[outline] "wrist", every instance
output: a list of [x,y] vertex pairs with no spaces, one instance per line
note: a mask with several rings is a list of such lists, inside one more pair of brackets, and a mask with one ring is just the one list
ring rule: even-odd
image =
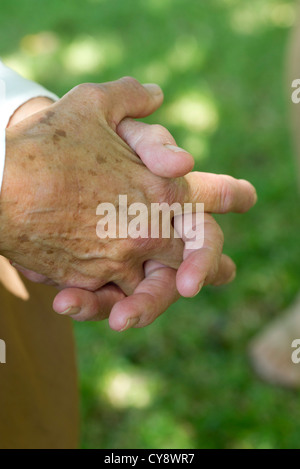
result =
[[29,116],[46,108],[53,104],[53,100],[48,98],[40,97],[36,97],[26,102],[17,109],[11,117],[7,126],[10,127],[14,125],[23,120]]
[[22,141],[22,133],[16,131],[14,126],[29,116],[46,108],[53,104],[52,100],[48,98],[38,97],[28,101],[18,108],[12,116],[7,126],[6,133],[6,146],[5,163],[2,187],[0,197],[0,254],[6,255],[11,254],[14,244],[14,238],[22,235],[18,226],[18,220],[23,218],[21,207],[24,207],[26,196],[30,191],[30,187],[25,188],[31,183],[26,177],[24,153],[26,149],[24,146],[24,138]]

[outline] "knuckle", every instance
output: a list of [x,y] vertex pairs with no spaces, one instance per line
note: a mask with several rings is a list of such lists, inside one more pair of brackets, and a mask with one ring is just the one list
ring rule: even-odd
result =
[[167,180],[163,180],[163,186],[162,184],[163,194],[163,200],[161,200],[171,204],[178,202],[176,203],[181,203],[183,199],[183,195],[184,189],[180,183],[178,182],[181,180],[175,179],[171,179]]
[[93,89],[94,85],[90,83],[82,83],[80,84],[79,84],[73,88],[73,92],[77,93],[78,94],[84,94],[88,92],[89,92],[89,90]]
[[[149,236],[143,238],[141,237],[133,239],[130,239],[129,244],[130,242],[131,249],[130,247],[130,251],[129,255],[134,250],[136,254],[136,258],[135,261],[136,263],[138,259],[148,258],[150,254],[154,252],[158,249],[161,249],[162,245],[162,241],[161,238],[152,238],[151,234],[149,231]],[[130,263],[132,264],[133,258],[132,260],[132,255],[130,255]]]
[[150,174],[150,176],[147,180],[148,184],[144,189],[146,196],[151,202],[162,203],[166,202],[170,204],[176,201],[180,198],[181,192],[181,178],[165,178],[156,175]]
[[119,240],[119,241],[116,245],[111,251],[110,255],[111,265],[111,269],[113,272],[117,272],[121,270],[127,262],[129,262],[134,256],[134,254],[131,248],[130,243],[128,239],[123,239],[125,240]]
[[133,88],[138,88],[142,89],[143,88],[141,84],[138,80],[131,76],[124,76],[118,81],[121,83],[125,85],[129,86]]
[[85,83],[78,85],[72,90],[83,99],[88,100],[96,104],[103,104],[106,98],[106,90],[105,86],[101,84],[89,83]]
[[77,85],[71,90],[73,94],[77,94],[84,93],[87,87],[87,84],[86,83],[82,83]]
[[233,205],[234,205],[235,195],[235,191],[233,186],[228,179],[227,181],[225,181],[221,187],[220,192],[220,198],[221,212],[225,213],[230,211],[231,210]]
[[107,98],[107,89],[106,91],[105,85],[99,84],[100,85],[95,85],[90,88],[89,91],[90,98],[92,99],[93,103],[97,105],[97,107],[101,107],[106,104]]
[[164,140],[171,140],[170,143],[173,143],[173,140],[169,132],[166,128],[159,124],[154,124],[150,127],[152,135],[153,136],[160,138]]

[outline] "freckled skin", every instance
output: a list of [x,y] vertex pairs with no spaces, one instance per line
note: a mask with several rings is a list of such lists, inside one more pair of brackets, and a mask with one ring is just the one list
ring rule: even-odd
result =
[[67,136],[66,132],[64,130],[56,129],[55,134],[61,137],[66,138]]
[[22,235],[18,237],[18,241],[21,243],[28,242],[29,240],[28,236],[26,235]]
[[88,173],[90,175],[95,177],[96,175],[97,177],[97,173],[94,171],[93,170],[89,170]]
[[[168,180],[152,174],[132,151],[107,124],[101,112],[94,89],[78,87],[49,109],[35,114],[7,130],[7,151],[5,175],[2,191],[0,222],[0,253],[26,268],[45,275],[58,284],[95,290],[110,282],[124,284],[129,295],[141,279],[144,262],[148,259],[158,259],[175,268],[182,262],[183,244],[180,239],[98,239],[95,227],[101,218],[95,214],[97,207],[102,201],[111,203],[117,206],[118,195],[128,194],[128,204],[142,202],[147,206],[150,214],[150,204],[154,202],[166,202],[170,204],[176,201],[183,203],[186,195],[184,180]],[[28,155],[25,164],[23,155]]]
[[59,136],[55,133],[52,138],[55,145],[58,144],[59,140],[60,140]]
[[102,164],[106,162],[106,158],[105,157],[100,155],[99,153],[96,157],[96,162],[101,165]]
[[46,111],[43,116],[42,116],[39,121],[42,125],[43,124],[51,126],[52,125],[51,122],[52,117],[54,117],[55,113],[51,111]]

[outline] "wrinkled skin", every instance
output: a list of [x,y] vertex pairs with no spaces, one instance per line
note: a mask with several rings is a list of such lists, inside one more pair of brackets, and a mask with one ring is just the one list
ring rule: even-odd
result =
[[[1,235],[2,253],[23,266],[41,273],[61,286],[70,285],[95,290],[110,281],[121,287],[126,294],[130,294],[144,278],[143,264],[146,259],[155,259],[172,267],[179,267],[183,257],[183,244],[181,240],[99,240],[96,236],[96,208],[99,202],[116,202],[116,194],[128,194],[128,202],[144,202],[148,207],[151,202],[205,202],[207,211],[225,212],[230,211],[245,212],[255,203],[255,191],[249,183],[228,177],[195,173],[188,175],[185,179],[169,180],[151,174],[135,154],[115,133],[122,115],[110,112],[112,96],[103,85],[83,85],[73,90],[56,104],[13,127],[8,132],[8,152],[2,208],[2,231]],[[232,277],[232,264],[222,255],[223,235],[210,215],[206,215],[206,224],[212,236],[202,254],[202,264],[214,263],[214,270],[207,278],[207,282],[223,283]],[[174,269],[149,266],[146,270],[146,276],[155,275],[161,284],[173,285]],[[126,86],[132,86],[135,94],[139,91],[143,109],[137,117],[150,112],[149,103],[145,106],[145,98],[141,98],[141,85],[126,79]],[[111,306],[125,296],[113,287],[106,287]],[[188,253],[195,277],[199,277],[199,253]],[[179,295],[171,287],[169,295],[165,295],[165,307]],[[218,275],[218,268],[222,265],[215,261],[216,253],[223,262],[223,282]],[[139,154],[138,141],[134,142],[126,139]],[[161,175],[163,169],[153,165],[151,169]],[[92,319],[83,315],[77,319]],[[77,289],[72,289],[73,300]],[[150,323],[146,318],[141,324]],[[124,128],[118,132],[123,136]],[[184,173],[179,167],[178,174]]]
[[[179,240],[159,239],[124,240],[112,239],[100,240],[96,234],[96,206],[102,202],[117,203],[119,194],[127,194],[129,203],[142,202],[149,207],[151,202],[183,200],[183,180],[171,181],[152,175],[134,153],[112,130],[101,115],[97,120],[90,108],[84,108],[80,99],[81,87],[71,93],[45,113],[38,113],[24,121],[15,128],[17,135],[12,131],[12,139],[8,148],[7,169],[9,175],[3,188],[5,204],[3,211],[7,213],[9,222],[7,234],[14,234],[6,237],[4,254],[23,266],[44,274],[59,284],[77,286],[94,290],[111,281],[117,284],[128,294],[137,285],[143,276],[143,264],[149,257],[178,268],[182,259],[183,243]],[[99,90],[88,89],[89,101],[95,103]],[[80,106],[74,107],[77,95]]]

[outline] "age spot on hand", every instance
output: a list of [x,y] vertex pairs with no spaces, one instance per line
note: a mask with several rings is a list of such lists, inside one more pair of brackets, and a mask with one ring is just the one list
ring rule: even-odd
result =
[[55,132],[55,134],[61,137],[66,138],[67,135],[65,131],[64,130],[56,129]]
[[21,243],[26,242],[30,241],[29,240],[28,236],[24,234],[25,235],[22,235],[18,237],[18,241]]
[[54,134],[52,138],[53,138],[54,145],[55,144],[57,144],[59,142],[60,138],[57,134]]
[[56,129],[54,134],[53,136],[53,140],[54,144],[57,144],[60,139],[60,137],[66,138],[67,135],[65,131],[64,130]]
[[97,176],[97,173],[96,172],[92,170],[88,170],[88,174],[90,174],[92,176]]
[[39,121],[42,125],[43,124],[51,126],[52,125],[50,121],[51,121],[52,117],[56,114],[52,111],[48,111],[44,114],[46,115],[40,119]]
[[107,161],[105,157],[104,157],[99,154],[96,156],[96,160],[98,164],[102,164],[106,162]]

